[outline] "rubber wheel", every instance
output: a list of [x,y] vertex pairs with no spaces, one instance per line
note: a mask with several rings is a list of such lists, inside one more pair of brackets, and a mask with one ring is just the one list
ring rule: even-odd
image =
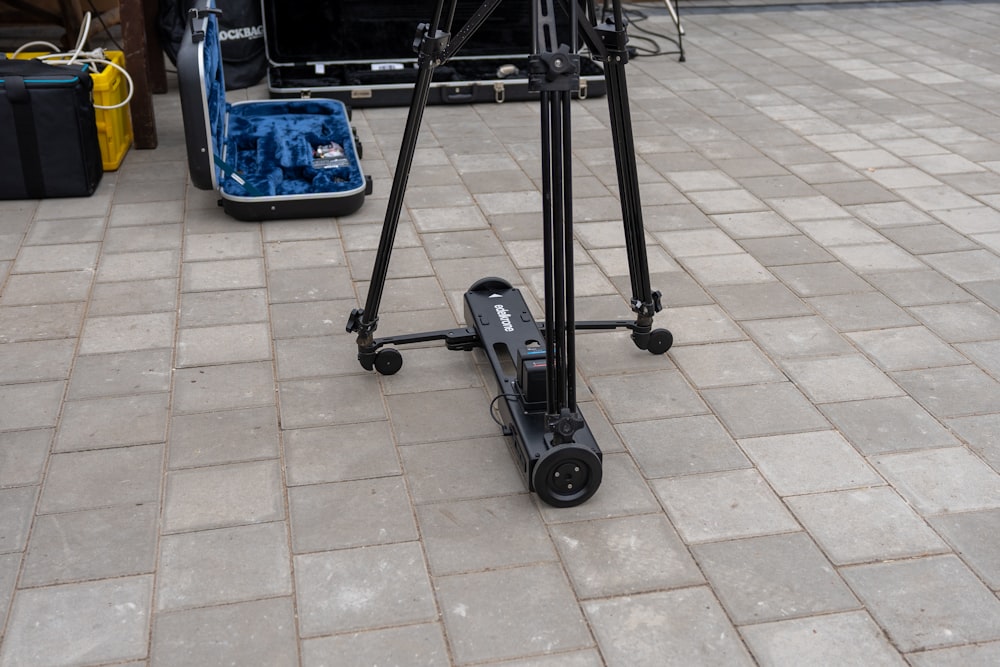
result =
[[508,281],[498,277],[486,277],[477,281],[467,290],[471,292],[508,290],[513,287]]
[[655,355],[660,355],[665,353],[672,347],[673,341],[673,335],[668,329],[654,329],[650,334],[647,348],[649,352]]
[[402,354],[397,350],[393,348],[383,348],[376,353],[374,366],[376,371],[382,375],[392,375],[399,371],[403,364]]
[[571,443],[554,447],[546,452],[535,465],[532,475],[532,487],[544,503],[555,507],[573,507],[586,501],[596,492],[602,480],[602,463],[596,454],[588,448]]

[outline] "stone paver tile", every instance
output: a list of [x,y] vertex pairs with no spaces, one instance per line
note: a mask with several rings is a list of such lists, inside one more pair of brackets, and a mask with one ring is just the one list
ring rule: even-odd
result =
[[88,664],[116,663],[123,660],[142,659],[147,656],[153,576],[138,576],[23,590],[16,593],[0,655],[0,663],[5,665]]
[[1000,414],[989,414],[948,420],[946,422],[950,429],[968,443],[969,447],[1000,473]]
[[191,262],[260,257],[262,253],[260,234],[258,231],[229,231],[225,232],[200,234],[188,234],[184,244],[184,262]]
[[341,667],[369,667],[374,664],[398,667],[449,667],[451,663],[440,624],[425,623],[413,625],[309,639],[302,642],[302,667],[322,667],[335,664]]
[[820,431],[808,433],[793,434],[741,440],[739,444],[779,495],[784,496],[882,484],[881,479],[849,443],[836,431]]
[[756,212],[731,213],[711,216],[712,220],[733,239],[763,238],[790,235],[795,233],[795,227],[773,211],[754,211]]
[[18,552],[8,554],[0,555],[0,624],[6,625],[7,613],[9,609],[18,575],[22,558],[22,554]]
[[266,323],[261,322],[196,328],[197,329],[181,329],[178,335],[176,364],[178,368],[219,364],[260,361],[272,358],[270,331]]
[[870,291],[872,286],[840,262],[828,262],[824,263],[784,266],[771,268],[774,275],[800,296],[806,297],[856,293]]
[[909,654],[907,658],[913,667],[939,667],[943,665],[958,667],[969,665],[990,665],[1000,663],[1000,641],[924,651]]
[[279,385],[281,427],[290,429],[381,420],[386,418],[376,377],[357,376],[309,379],[282,382]]
[[824,413],[859,451],[866,455],[870,455],[907,450],[951,446],[959,444],[955,437],[933,417],[909,396],[825,404],[820,408]]
[[736,666],[753,664],[737,633],[709,589],[705,587],[692,587],[679,590],[590,601],[582,604],[596,635],[603,654],[610,665],[640,667],[681,667],[690,665],[715,663]]
[[[300,303],[286,303],[274,304],[270,307],[272,332],[275,339],[316,336],[333,334],[342,335],[347,316],[356,305],[356,301],[352,298],[333,301],[311,301]],[[265,300],[261,306],[261,321],[267,320],[268,309]],[[214,311],[214,306],[208,309]]]
[[254,600],[259,598],[289,595],[292,591],[286,523],[275,522],[164,536],[161,540],[157,582],[157,610],[166,611]]
[[37,518],[25,561],[21,582],[22,587],[32,587],[90,579],[98,579],[152,573],[155,566],[159,508],[157,504],[139,505],[41,516]]
[[[514,566],[556,560],[556,552],[542,522],[536,505],[526,493],[504,497],[447,502],[419,506],[416,512],[432,575],[444,575]],[[496,540],[497,535],[505,535],[504,540]]]
[[90,399],[64,402],[62,419],[58,429],[53,451],[62,452],[116,447],[126,445],[156,443],[165,441],[169,403],[169,393],[159,393],[120,397]]
[[0,553],[23,551],[27,542],[36,503],[38,487],[34,486],[25,486],[6,489],[0,489],[0,531]]
[[556,508],[540,503],[543,518],[549,524],[626,516],[659,511],[659,506],[653,494],[644,482],[641,474],[630,457],[622,453],[604,454],[602,464],[603,476],[601,485],[596,495],[581,505],[571,508]]
[[60,380],[68,378],[77,342],[73,340],[48,340],[40,341],[0,344],[0,382],[7,384]]
[[67,399],[78,399],[166,392],[170,390],[172,359],[172,349],[161,349],[81,356],[76,359],[67,392]]
[[807,302],[813,307],[833,326],[840,331],[854,331],[866,329],[881,329],[891,327],[900,327],[916,324],[916,321],[903,310],[882,294],[875,292],[866,292],[861,294],[836,295],[808,298]]
[[730,616],[737,625],[812,615],[819,613],[856,609],[861,605],[805,532],[724,541],[694,546],[691,550]]
[[682,230],[657,233],[656,237],[673,258],[731,254],[740,254],[743,250],[724,231],[713,229],[703,230]]
[[[336,336],[320,336],[284,339],[275,342],[278,377],[281,380],[337,375],[355,374],[360,370],[354,341],[343,336],[338,333]],[[411,369],[407,363],[407,373]]]
[[491,437],[448,442],[413,445],[400,448],[399,453],[414,502],[418,504],[422,503],[502,495],[526,492],[526,487],[509,452],[506,439],[501,437]]
[[172,411],[174,415],[179,414],[273,405],[275,400],[273,371],[270,363],[266,362],[251,363],[181,369],[175,370]]
[[173,347],[174,338],[175,314],[164,312],[139,315],[131,315],[92,317],[85,321],[79,350],[79,354],[93,354],[122,352]]
[[961,365],[966,359],[951,346],[943,342],[926,328],[921,326],[907,326],[898,328],[885,328],[867,331],[857,331],[848,335],[881,369],[888,371],[893,371],[935,367]]
[[798,388],[816,403],[838,402],[886,397],[903,394],[902,390],[884,373],[860,355],[847,355],[838,357],[782,360],[782,367]]
[[893,489],[884,486],[799,496],[786,498],[786,503],[835,565],[890,560],[945,552],[947,547],[934,532]]
[[883,230],[885,235],[907,251],[917,255],[925,255],[933,253],[948,253],[976,249],[976,243],[942,224],[934,224],[909,227],[894,227]]
[[606,410],[610,420],[614,423],[697,414],[707,412],[705,405],[688,384],[681,374],[676,371],[665,370],[646,373],[594,377],[590,379],[589,385]]
[[108,507],[117,507],[160,502],[160,480],[163,464],[163,444],[140,446],[56,454],[51,457],[38,508],[39,513],[51,513]]
[[737,285],[713,286],[710,291],[721,306],[737,321],[770,318],[778,318],[805,315],[811,315],[813,311],[797,296],[781,283],[777,282]]
[[944,304],[917,306],[910,308],[910,312],[946,341],[953,343],[970,342],[984,340],[995,340],[1000,334],[1000,315],[988,306],[978,302]]
[[701,573],[670,523],[661,515],[639,516],[562,524],[551,527],[552,537],[566,566],[575,591],[580,598],[605,597],[696,585],[705,582]]
[[72,338],[79,335],[84,312],[84,303],[57,303],[51,304],[0,307],[0,343],[8,343],[24,341]]
[[961,352],[994,377],[1000,377],[1000,340],[994,340],[975,343],[958,344],[956,346]]
[[925,269],[926,265],[918,258],[892,243],[873,244],[835,247],[830,250],[837,258],[847,266],[860,274],[867,274],[879,272],[906,271],[913,271]]
[[386,398],[395,432],[401,445],[487,436],[497,434],[498,427],[491,417],[489,400],[486,393],[478,389],[456,389],[395,395]]
[[931,524],[954,548],[957,554],[982,578],[986,585],[995,590],[1000,589],[1000,562],[996,557],[1000,550],[1000,510],[993,510],[935,516],[928,519]]
[[267,266],[269,270],[280,270],[310,267],[344,266],[346,261],[340,239],[315,239],[298,241],[292,240],[266,243],[264,249]]
[[388,424],[383,421],[305,429],[296,429],[283,431],[286,483],[290,486],[380,477],[400,474],[401,470]]
[[[186,328],[219,326],[255,322],[264,322],[268,321],[267,292],[263,289],[249,289],[245,290],[226,290],[211,292],[190,292],[182,294],[179,312],[179,327]],[[284,318],[275,313],[275,324],[283,323]]]
[[771,272],[749,254],[716,255],[680,258],[680,262],[701,285],[708,287],[722,285],[769,282],[775,280]]
[[708,389],[701,393],[716,415],[734,437],[739,438],[782,434],[824,429],[828,427],[826,419],[791,382]]
[[434,581],[455,663],[462,664],[490,659],[512,658],[526,655],[588,647],[593,643],[585,621],[562,569],[553,563],[532,566],[442,577]]
[[[710,343],[743,340],[747,336],[726,313],[716,305],[690,305],[670,308],[669,313],[656,322],[666,324],[674,335],[674,346],[698,343]],[[622,372],[627,369],[621,365],[621,348],[608,350],[616,354],[605,364],[606,370],[605,374],[613,374],[607,371]],[[637,364],[634,370],[650,370],[653,362],[647,353],[633,358],[645,360],[643,367]],[[619,359],[618,367],[613,364],[613,359]]]
[[886,238],[867,225],[851,218],[838,218],[829,220],[800,222],[795,225],[823,247],[829,248],[846,245],[856,245],[885,242]]
[[12,273],[38,273],[68,271],[90,270],[95,267],[100,247],[100,243],[76,243],[71,244],[36,246],[28,246],[22,247],[13,266]]
[[178,250],[182,246],[183,224],[168,223],[145,226],[121,227],[113,227],[108,230],[104,237],[102,252],[106,254],[115,253],[127,253],[160,250]]
[[862,220],[878,228],[897,226],[906,226],[934,222],[932,218],[921,210],[905,202],[892,202],[888,203],[873,203],[847,207],[848,210]]
[[747,239],[740,241],[743,248],[753,256],[762,264],[768,267],[833,261],[834,257],[820,246],[804,235],[795,235],[758,239]]
[[278,429],[275,407],[262,407],[242,410],[226,411],[174,416],[171,420],[168,444],[168,464],[171,469],[222,464],[278,457]]
[[[576,339],[577,369],[584,376],[608,375],[620,372],[637,372],[675,368],[670,355],[652,355],[647,351],[639,350],[631,338],[631,331],[603,331],[589,332],[584,335],[579,330]],[[682,312],[681,318],[685,321],[684,315],[694,316],[699,314],[688,312],[693,308],[704,307],[683,307],[671,310],[671,322],[665,323],[673,332],[676,328],[674,314]],[[725,325],[719,321],[712,321],[713,313],[701,312],[698,321],[708,327],[722,329]],[[729,327],[738,332],[732,323],[728,322]]]
[[263,259],[252,258],[199,262],[187,262],[183,264],[181,273],[182,281],[182,291],[187,292],[195,292],[240,289],[261,288],[266,285]]
[[173,471],[167,474],[163,518],[163,532],[177,532],[272,521],[282,519],[285,515],[281,489],[281,472],[277,461],[250,462]]
[[25,431],[0,432],[0,487],[40,484],[53,436],[53,429],[37,429]]
[[[0,306],[26,306],[81,301],[87,300],[93,278],[93,271],[72,271],[68,272],[29,274],[15,274],[8,278],[3,292],[0,296]],[[0,270],[0,277],[5,273]]]
[[694,543],[793,531],[798,529],[798,525],[759,473],[753,470],[733,471],[695,475],[677,478],[653,480],[651,484],[681,536],[689,543]]
[[92,318],[172,312],[176,310],[178,295],[176,278],[106,283],[99,283],[94,286],[87,315]]
[[936,271],[908,271],[869,275],[868,280],[884,294],[902,307],[951,302],[967,301],[971,300],[969,293]]
[[172,665],[247,664],[298,665],[293,604],[291,598],[283,597],[213,607],[158,614],[154,622],[151,647],[151,666],[162,667]]
[[918,559],[849,567],[841,570],[842,574],[895,645],[903,652],[1000,639],[1000,602],[956,556],[945,555]]
[[629,451],[638,464],[644,476],[648,478],[666,477],[750,467],[749,462],[717,419],[712,414],[668,419],[636,422],[621,424],[617,428]]
[[1000,507],[1000,476],[965,448],[959,447],[880,455],[872,460],[873,464],[918,511],[925,514],[968,511]]
[[132,252],[113,254],[103,253],[96,275],[96,280],[100,283],[134,281],[153,279],[176,278],[180,275],[180,267],[179,254],[178,250],[152,250],[141,252]]
[[[482,380],[474,370],[475,365],[473,355],[452,352],[443,346],[408,349],[403,353],[405,370],[394,375],[381,377],[383,389],[386,395],[425,392],[440,390],[473,388],[482,385]],[[357,367],[356,353],[347,355],[354,364],[352,370]],[[338,334],[337,341],[343,344],[343,336]],[[356,349],[352,340],[351,347]]]
[[[995,207],[972,205],[967,207],[934,211],[933,215],[955,230],[964,234],[981,234],[1000,231],[1000,212]],[[980,199],[989,204],[989,198],[981,195]]]
[[785,376],[760,351],[755,344],[747,342],[677,347],[670,353],[678,366],[697,388],[715,387],[781,381]]
[[404,481],[401,476],[295,487],[288,491],[293,552],[299,553],[392,543],[416,540],[418,535]]
[[437,610],[422,553],[417,543],[402,543],[295,556],[294,560],[300,635],[305,638],[323,635],[436,620]]
[[790,667],[806,664],[822,664],[834,656],[845,664],[863,664],[873,667],[904,667],[908,664],[899,654],[867,613],[862,611],[851,611],[807,618],[784,620],[741,627],[740,630],[750,649],[761,665],[772,667]]
[[105,220],[102,216],[101,217],[85,218],[54,220],[38,220],[31,227],[24,240],[24,245],[50,245],[101,242],[104,236]]
[[919,402],[932,414],[940,418],[955,417],[996,412],[996,406],[1000,404],[1000,383],[973,366],[967,365],[918,370],[894,372],[890,375],[911,396]]
[[781,197],[765,200],[772,208],[792,223],[804,221],[849,217],[850,215],[845,209],[826,196],[818,195],[814,196],[794,197]]

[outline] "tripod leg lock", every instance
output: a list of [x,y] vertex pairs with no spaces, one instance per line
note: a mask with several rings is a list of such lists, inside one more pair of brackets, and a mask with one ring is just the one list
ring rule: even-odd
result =
[[552,434],[553,444],[561,444],[569,442],[573,442],[573,437],[585,424],[583,417],[578,411],[571,411],[567,408],[561,408],[559,415],[547,415],[546,420],[546,430]]
[[632,310],[641,318],[650,318],[650,323],[654,314],[662,310],[661,292],[655,291],[651,293],[651,298],[647,303],[635,298],[631,303]]

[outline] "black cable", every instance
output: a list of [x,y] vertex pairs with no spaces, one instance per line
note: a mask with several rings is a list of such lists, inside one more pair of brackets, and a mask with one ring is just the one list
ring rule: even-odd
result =
[[491,402],[489,408],[490,415],[494,422],[502,428],[506,428],[506,425],[499,420],[494,413],[494,408],[497,402],[502,398],[511,398],[520,399],[519,395],[503,393],[496,395]]

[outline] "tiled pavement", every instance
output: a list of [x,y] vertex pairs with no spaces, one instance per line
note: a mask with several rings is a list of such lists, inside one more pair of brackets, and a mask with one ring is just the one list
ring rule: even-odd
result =
[[[401,374],[385,378],[360,371],[344,320],[365,292],[405,109],[363,110],[353,116],[377,190],[358,213],[342,219],[244,224],[226,218],[211,195],[188,185],[176,92],[156,99],[160,149],[132,152],[91,199],[0,203],[0,658],[1,665],[489,665],[552,667],[667,665],[1000,665],[1000,41],[1000,6],[990,3],[938,2],[686,14],[688,61],[639,58],[629,70],[651,263],[677,343],[665,357],[639,353],[622,333],[586,333],[579,338],[583,408],[606,453],[604,485],[584,506],[556,511],[527,495],[487,409],[495,390],[480,357],[431,345],[405,351]],[[454,326],[461,291],[482,275],[500,274],[537,292],[540,284],[537,119],[534,104],[433,107],[427,115],[384,305],[381,333]],[[584,318],[625,316],[628,284],[603,98],[575,106],[579,308]]]

